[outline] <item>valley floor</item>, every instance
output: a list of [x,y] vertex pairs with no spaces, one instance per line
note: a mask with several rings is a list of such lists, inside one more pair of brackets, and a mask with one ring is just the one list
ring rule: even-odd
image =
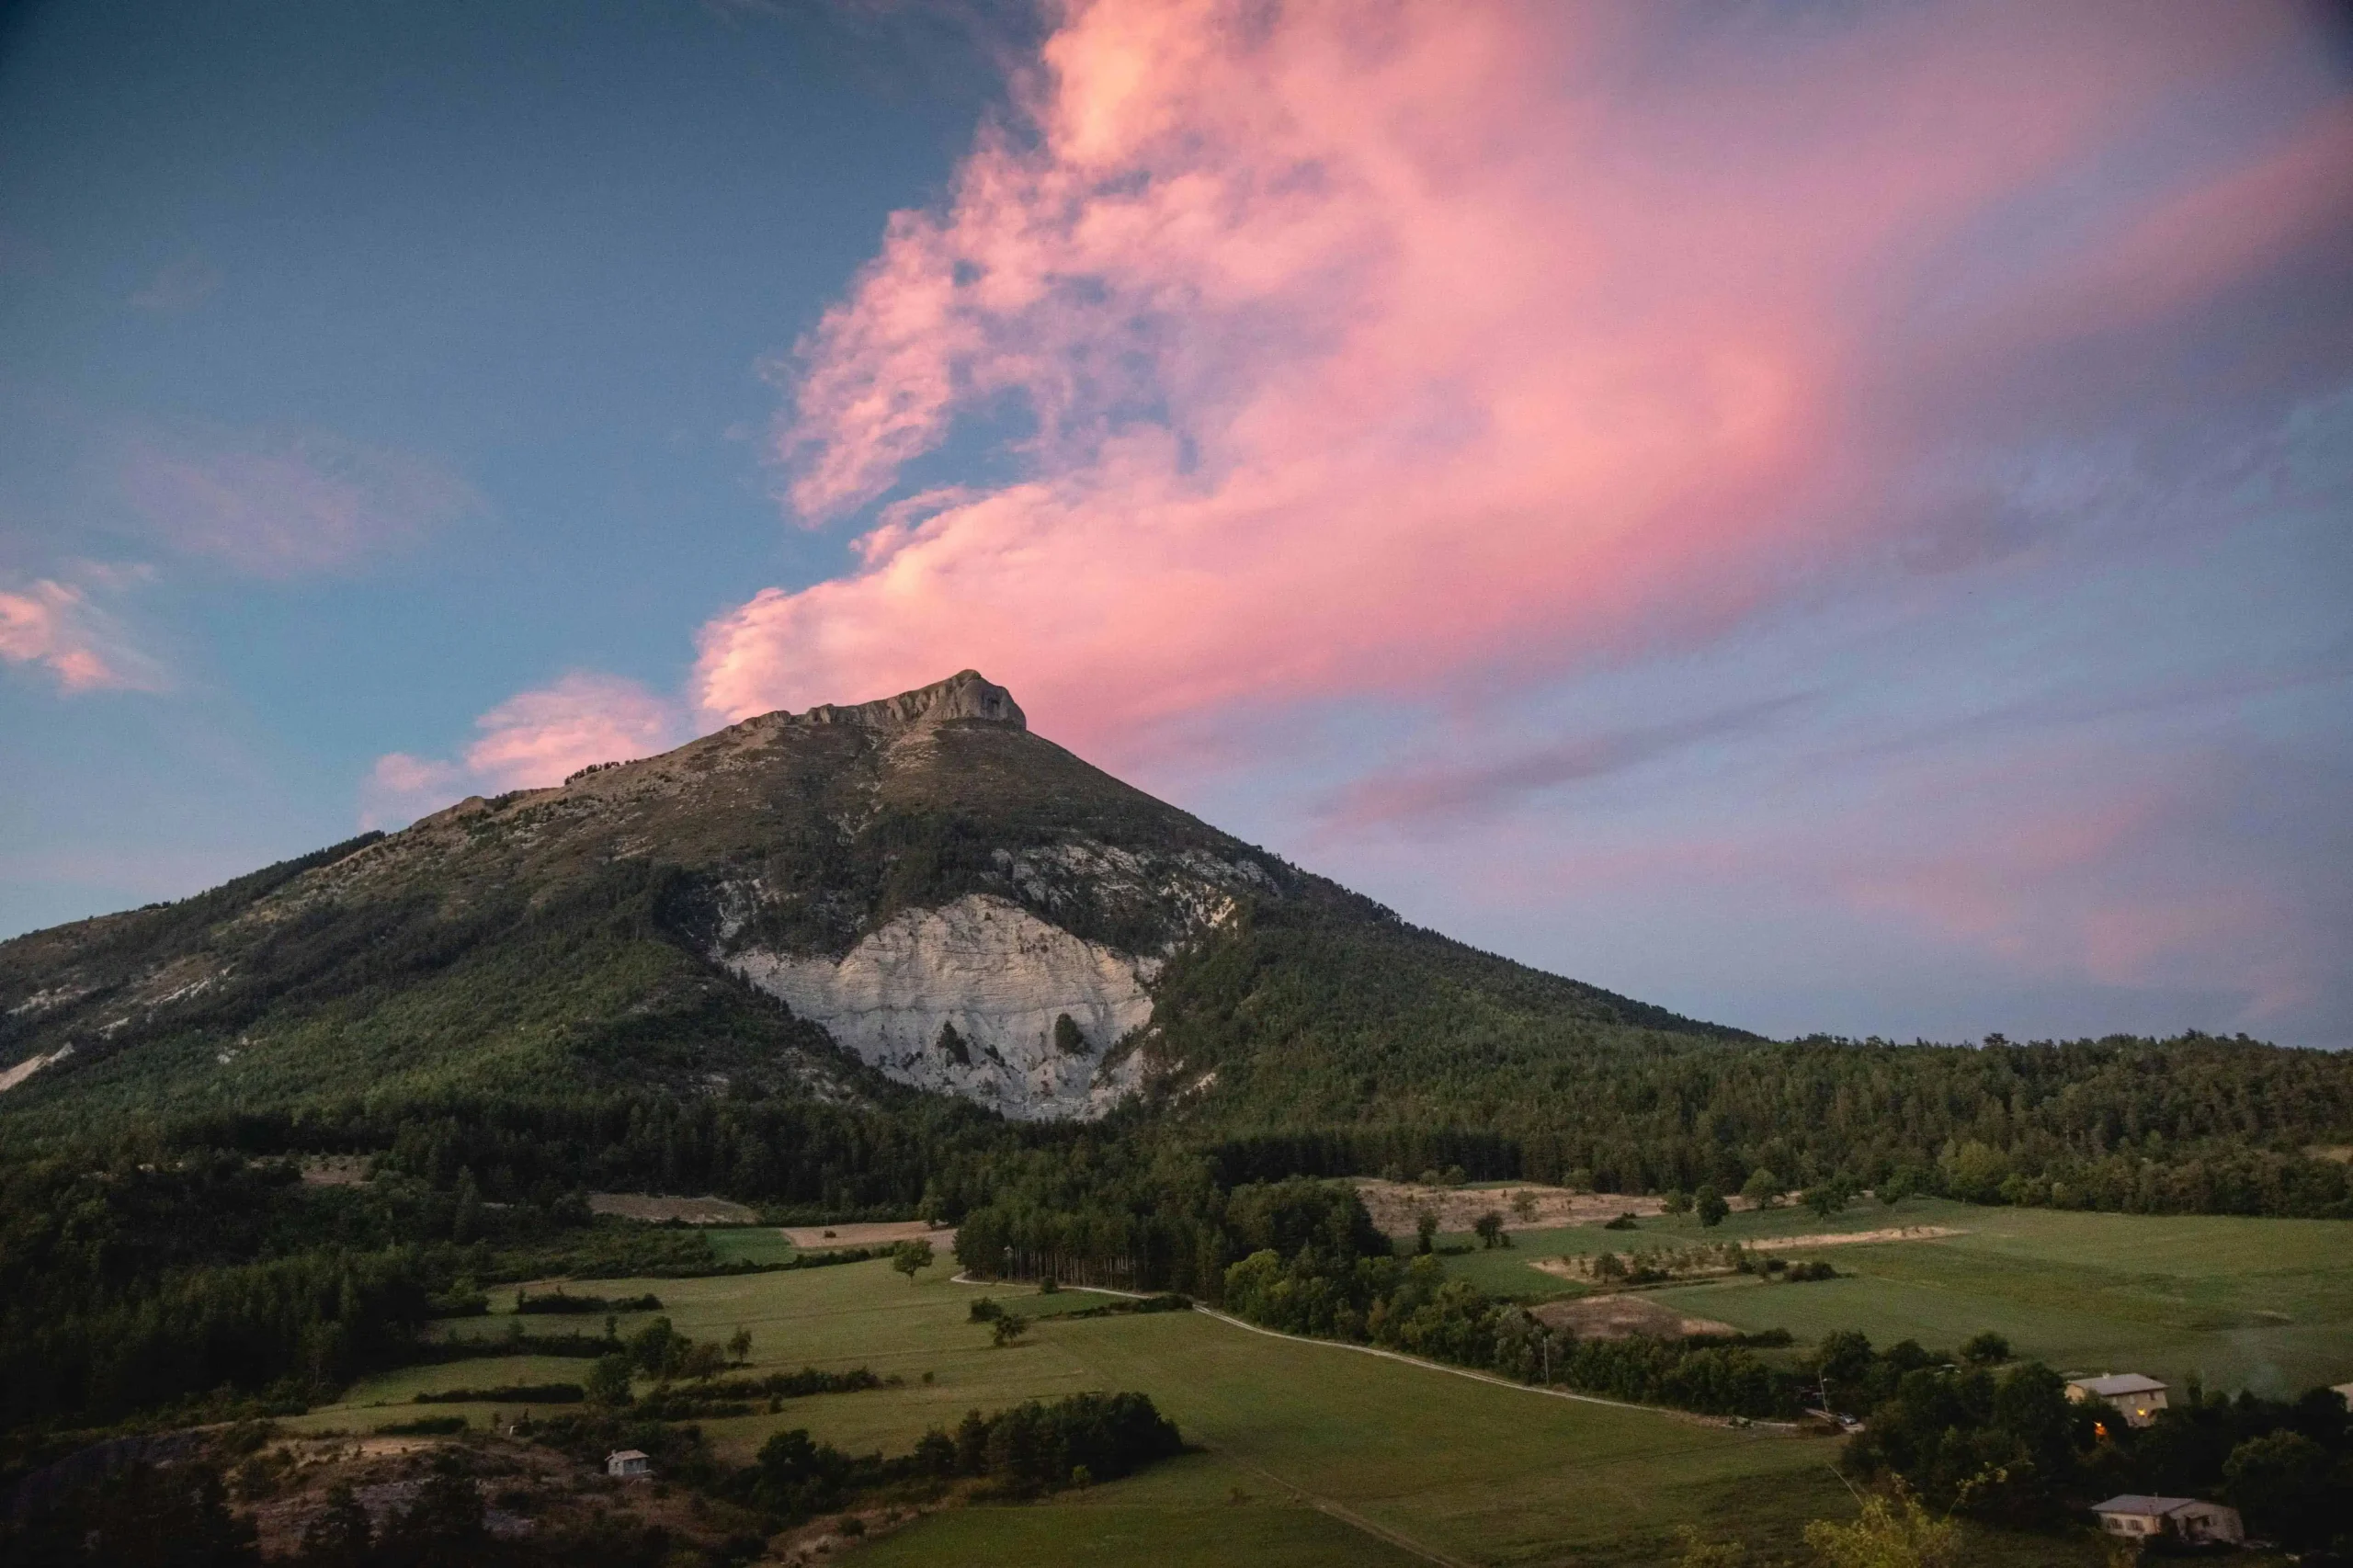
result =
[[1798,1285],[1768,1284],[1751,1275],[1643,1292],[1664,1306],[1749,1331],[1785,1327],[1802,1343],[1836,1329],[1859,1329],[1881,1345],[1906,1338],[1947,1348],[1989,1327],[2006,1335],[2018,1356],[2040,1359],[2066,1373],[2136,1370],[2173,1381],[2197,1372],[2211,1385],[2280,1397],[2353,1378],[2353,1225],[2344,1221],[2197,1216],[2141,1216],[1984,1207],[1922,1198],[1886,1207],[1868,1199],[1825,1221],[1801,1209],[1740,1212],[1706,1230],[1688,1216],[1643,1218],[1632,1233],[1579,1227],[1517,1233],[1513,1248],[1454,1255],[1449,1267],[1492,1291],[1532,1300],[1562,1294],[1565,1282],[1537,1267],[1550,1256],[1725,1244],[1919,1227],[1950,1230],[1949,1235],[1806,1248],[1775,1247],[1776,1256],[1827,1260],[1843,1278]]
[[[1147,1392],[1200,1450],[1133,1478],[1029,1506],[974,1507],[934,1515],[858,1548],[862,1563],[1148,1564],[1632,1564],[1672,1561],[1677,1527],[1754,1542],[1794,1562],[1805,1520],[1852,1515],[1830,1440],[1725,1426],[1662,1412],[1577,1403],[1331,1346],[1267,1336],[1199,1312],[1069,1320],[1102,1297],[955,1284],[945,1257],[912,1283],[880,1260],[814,1270],[688,1280],[615,1280],[583,1288],[615,1296],[654,1290],[679,1330],[704,1340],[751,1331],[753,1371],[866,1366],[900,1382],[870,1392],[803,1397],[770,1414],[702,1423],[720,1450],[747,1460],[771,1431],[797,1426],[852,1451],[904,1452],[927,1427],[952,1427],[962,1414],[1090,1389]],[[1958,1235],[1836,1247],[1842,1279],[1772,1286],[1744,1277],[1654,1292],[1675,1310],[1749,1328],[1786,1326],[1804,1341],[1838,1327],[1945,1346],[1986,1327],[2007,1334],[2019,1352],[2072,1370],[2131,1369],[2277,1391],[2353,1378],[2353,1225],[2325,1222],[2119,1217],[1980,1209],[1921,1200],[1822,1220],[1786,1210],[1738,1215],[1704,1236],[1713,1242],[1913,1225],[1945,1225]],[[582,1362],[521,1358],[412,1369],[355,1388],[347,1403],[289,1422],[293,1428],[366,1430],[419,1415],[418,1390],[578,1380]],[[1633,1232],[1521,1232],[1513,1249],[1451,1255],[1448,1265],[1493,1289],[1556,1297],[1565,1282],[1529,1267],[1547,1256],[1700,1241],[1697,1224],[1656,1218]],[[1979,1535],[1971,1562],[2096,1563],[2096,1541]],[[994,1295],[1034,1320],[1026,1342],[1000,1350],[968,1309],[978,1295]],[[490,1408],[436,1404],[429,1411],[490,1422]],[[496,1315],[451,1325],[459,1333],[503,1333]]]

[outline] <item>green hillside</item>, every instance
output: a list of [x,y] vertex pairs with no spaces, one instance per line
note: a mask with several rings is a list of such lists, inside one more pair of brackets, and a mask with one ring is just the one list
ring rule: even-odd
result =
[[[443,1178],[471,1164],[491,1183],[681,1182],[779,1201],[912,1210],[926,1191],[984,1199],[993,1117],[854,1050],[737,972],[746,951],[828,965],[921,914],[978,898],[1150,975],[1149,1025],[1099,1051],[1102,1074],[1131,1058],[1142,1067],[1103,1137],[1149,1127],[1211,1153],[1223,1181],[1446,1166],[1634,1190],[1739,1186],[1762,1167],[1793,1187],[1833,1180],[2061,1205],[2325,1214],[2345,1203],[2345,1166],[2303,1153],[2353,1133],[2353,1061],[2204,1038],[1956,1049],[1825,1040],[1774,1044],[1468,949],[1158,801],[1030,733],[1010,695],[969,673],[885,702],[759,717],[654,758],[587,769],[560,787],[463,802],[391,836],[369,835],[187,899],[0,942],[0,1119],[23,1147],[151,1124],[169,1142],[270,1153],[387,1148],[429,1121]],[[1071,1131],[1022,1131],[1017,1145],[1066,1145]]]
[[[902,914],[979,893],[1016,903],[1074,935],[1122,951],[1176,955],[1144,1040],[1155,1099],[1187,1095],[1241,1122],[1284,1104],[1313,1119],[1348,1119],[1451,1095],[1464,1062],[1550,1060],[1640,1031],[1699,1040],[1737,1035],[1407,929],[1382,909],[1131,789],[1007,719],[824,710],[753,720],[654,759],[588,770],[562,787],[464,802],[391,836],[366,835],[178,903],[79,923],[0,943],[0,1068],[42,1062],[0,1098],[0,1117],[42,1120],[137,1111],[181,1116],[466,1094],[505,1096],[614,1089],[798,1096],[889,1108],[907,1095],[714,960],[746,946],[836,957]],[[893,701],[948,700],[983,682],[969,675]],[[1196,867],[1244,869],[1237,892],[1203,883]],[[1205,887],[1234,906],[1214,928],[1199,916]]]

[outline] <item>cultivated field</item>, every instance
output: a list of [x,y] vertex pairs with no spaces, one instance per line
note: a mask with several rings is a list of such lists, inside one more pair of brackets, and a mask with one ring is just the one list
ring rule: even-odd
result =
[[809,1250],[820,1250],[885,1246],[905,1240],[927,1240],[933,1244],[935,1251],[943,1255],[953,1249],[956,1233],[954,1227],[934,1227],[922,1221],[874,1222],[847,1222],[834,1226],[787,1227],[782,1233],[795,1246]]
[[[1143,1389],[1206,1450],[1131,1480],[1039,1506],[938,1516],[861,1551],[858,1561],[1055,1562],[1390,1564],[1439,1558],[1459,1561],[1655,1562],[1677,1522],[1737,1517],[1786,1540],[1808,1518],[1851,1508],[1825,1465],[1828,1443],[1735,1431],[1675,1415],[1574,1403],[1318,1345],[1276,1339],[1192,1312],[1057,1323],[1054,1316],[1104,1301],[1080,1291],[989,1290],[949,1283],[945,1260],[913,1286],[880,1262],[730,1278],[599,1282],[599,1294],[655,1290],[676,1326],[700,1338],[723,1338],[741,1324],[754,1334],[753,1370],[864,1366],[905,1379],[899,1387],[790,1401],[784,1412],[702,1424],[722,1450],[746,1459],[771,1430],[798,1426],[852,1450],[902,1450],[931,1426],[951,1426],[963,1413],[1087,1389]],[[289,1424],[358,1430],[429,1413],[489,1420],[488,1407],[408,1403],[419,1389],[577,1379],[585,1363],[521,1357],[415,1369],[360,1386],[348,1403]],[[972,1297],[990,1292],[1035,1320],[1027,1343],[1000,1351],[967,1312]],[[506,1317],[461,1322],[460,1332],[503,1334]]]
[[[752,1370],[869,1366],[896,1386],[790,1401],[783,1412],[702,1423],[722,1451],[746,1460],[772,1430],[798,1426],[851,1450],[898,1451],[963,1414],[1091,1388],[1148,1392],[1202,1450],[1134,1478],[1031,1506],[980,1507],[937,1515],[858,1549],[850,1561],[878,1565],[955,1562],[1187,1568],[1187,1564],[1645,1563],[1667,1560],[1677,1524],[1793,1546],[1804,1520],[1852,1512],[1826,1440],[1729,1429],[1685,1416],[1569,1402],[1323,1345],[1271,1337],[1193,1312],[1067,1321],[1101,1296],[953,1285],[945,1256],[912,1285],[881,1260],[819,1269],[691,1280],[612,1280],[578,1288],[614,1297],[653,1290],[680,1330],[722,1340],[740,1324],[754,1335]],[[2290,1221],[2142,1219],[1970,1208],[1922,1201],[1821,1220],[1784,1210],[1738,1216],[1704,1235],[1711,1242],[1937,1224],[1961,1234],[1837,1246],[1830,1256],[1855,1278],[1792,1286],[1738,1279],[1643,1293],[1661,1311],[1750,1328],[1786,1326],[1804,1340],[1836,1326],[1947,1346],[1987,1326],[2068,1370],[2131,1367],[2167,1377],[2195,1365],[2222,1382],[2269,1376],[2281,1387],[2353,1377],[2353,1225]],[[420,1389],[577,1380],[585,1362],[524,1357],[410,1369],[356,1388],[350,1403],[290,1424],[358,1431],[426,1414],[490,1418],[489,1408],[408,1403]],[[1698,1242],[1697,1225],[1657,1219],[1633,1233],[1523,1233],[1516,1249],[1449,1256],[1450,1268],[1558,1298],[1563,1285],[1528,1266],[1562,1250]],[[2045,1539],[1981,1536],[1971,1563],[2095,1563],[2096,1546]],[[1025,1344],[998,1350],[967,1307],[988,1293],[1034,1320]],[[458,1333],[503,1334],[506,1316],[457,1323]],[[782,1242],[769,1230],[722,1235]]]
[[[1604,1222],[1626,1212],[1654,1216],[1662,1210],[1660,1199],[1601,1195],[1533,1183],[1488,1183],[1450,1188],[1360,1176],[1354,1184],[1377,1228],[1394,1236],[1412,1237],[1415,1233],[1418,1216],[1426,1210],[1437,1216],[1441,1232],[1468,1232],[1481,1215],[1491,1210],[1502,1214],[1506,1229],[1522,1231]],[[1523,1220],[1513,1205],[1525,1194],[1531,1216]]]
[[[1687,1217],[1647,1219],[1632,1233],[1580,1228],[1518,1233],[1513,1248],[1449,1256],[1448,1267],[1494,1290],[1538,1299],[1562,1295],[1569,1285],[1533,1266],[1546,1256],[1737,1241],[1751,1245],[1795,1236],[1848,1235],[1902,1226],[1947,1228],[1957,1234],[1820,1246],[1815,1253],[1849,1278],[1797,1285],[1768,1284],[1748,1276],[1645,1292],[1673,1310],[1751,1330],[1785,1327],[1803,1342],[1836,1328],[1859,1328],[1881,1344],[1907,1337],[1947,1347],[1986,1327],[2006,1334],[2018,1351],[2068,1371],[2136,1369],[2170,1380],[2197,1369],[2211,1382],[2276,1394],[2353,1378],[2353,1225],[2340,1221],[2107,1215],[1970,1206],[1916,1199],[1888,1208],[1868,1200],[1825,1222],[1801,1210],[1737,1213],[1710,1231]],[[1805,1246],[1773,1245],[1778,1256],[1807,1257]]]

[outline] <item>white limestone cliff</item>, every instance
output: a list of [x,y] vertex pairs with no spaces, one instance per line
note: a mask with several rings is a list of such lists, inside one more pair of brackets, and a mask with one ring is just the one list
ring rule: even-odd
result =
[[[1159,962],[1086,940],[1002,897],[972,893],[939,908],[906,912],[873,932],[839,960],[745,948],[721,960],[745,981],[786,1002],[796,1015],[825,1028],[835,1042],[901,1083],[956,1094],[1022,1120],[1101,1117],[1141,1082],[1142,1063],[1131,1051],[1107,1066],[1107,1052],[1149,1022],[1153,1003],[1147,988]],[[1056,1041],[1058,1017],[1069,1017],[1081,1037],[1075,1052]]]

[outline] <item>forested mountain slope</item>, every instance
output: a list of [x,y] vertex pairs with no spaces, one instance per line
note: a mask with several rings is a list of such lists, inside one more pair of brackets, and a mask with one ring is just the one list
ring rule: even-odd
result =
[[585,769],[560,787],[463,802],[391,836],[368,835],[175,903],[78,923],[0,943],[0,1117],[142,1110],[182,1116],[459,1094],[544,1096],[550,1085],[897,1107],[915,1090],[940,1091],[1024,1119],[1089,1119],[1127,1102],[1170,1105],[1215,1121],[1319,1120],[1483,1109],[1482,1081],[1516,1095],[1524,1076],[1596,1048],[1741,1037],[1452,944],[1129,787],[1029,732],[1010,695],[971,672],[883,702],[761,716],[652,759]]
[[[1452,1169],[1630,1191],[1750,1185],[2078,1207],[2353,1217],[2353,1058],[2200,1037],[1962,1047],[1755,1039],[1472,950],[1154,801],[1029,733],[1010,695],[971,673],[884,702],[760,717],[654,758],[587,769],[561,787],[464,802],[391,836],[369,835],[186,899],[0,943],[0,1437],[148,1409],[230,1410],[208,1391],[276,1391],[293,1403],[411,1355],[430,1296],[568,1268],[721,1267],[698,1237],[589,1221],[590,1190],[718,1192],[809,1218],[938,1216],[992,1256],[1217,1297],[1230,1263],[1262,1250],[1332,1258],[1288,1176]],[[313,1185],[286,1156],[358,1155],[364,1185]]]

